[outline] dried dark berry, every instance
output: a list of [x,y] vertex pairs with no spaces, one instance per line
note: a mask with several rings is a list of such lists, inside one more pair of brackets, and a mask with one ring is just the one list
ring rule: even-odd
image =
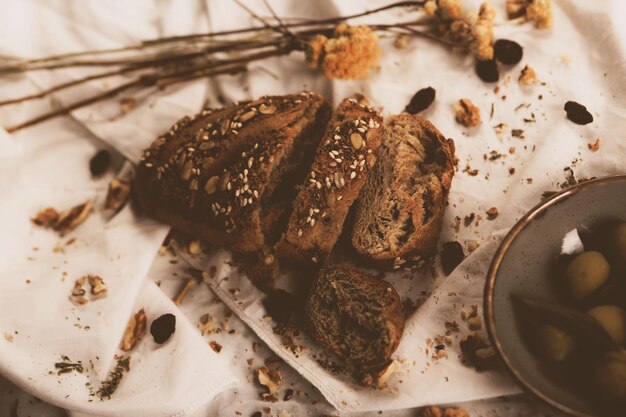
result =
[[176,318],[173,314],[167,313],[159,317],[152,322],[150,328],[150,332],[153,337],[155,342],[159,344],[165,343],[171,336],[175,331],[176,322]]
[[95,177],[100,176],[105,173],[108,169],[110,165],[111,161],[111,157],[110,153],[106,150],[100,150],[90,159],[89,166],[91,174]]
[[573,122],[581,125],[585,125],[593,122],[593,117],[591,113],[590,113],[585,106],[573,101],[569,101],[565,103],[564,108],[567,114],[567,118]]
[[435,98],[436,94],[435,89],[431,87],[427,87],[420,90],[413,96],[409,103],[405,108],[405,111],[410,114],[416,114],[427,109],[431,105]]
[[499,39],[494,44],[494,55],[495,59],[504,64],[512,65],[520,62],[523,56],[523,48],[516,42],[509,40],[503,39]]
[[443,250],[441,256],[442,267],[445,274],[448,275],[462,262],[465,256],[461,244],[456,241],[448,242],[443,245]]
[[486,82],[497,82],[499,79],[499,72],[497,64],[494,60],[487,60],[485,61],[479,61],[476,63],[475,70],[480,79]]
[[263,304],[268,314],[277,322],[287,322],[297,310],[299,305],[299,301],[293,294],[281,289],[274,290],[263,300]]
[[293,397],[294,393],[293,389],[287,389],[284,396],[283,401],[287,401],[291,399]]

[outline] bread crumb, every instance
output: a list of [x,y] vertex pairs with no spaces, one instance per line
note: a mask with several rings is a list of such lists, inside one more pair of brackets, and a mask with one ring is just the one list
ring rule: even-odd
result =
[[474,127],[481,124],[480,109],[471,102],[471,100],[463,98],[454,103],[455,114],[455,118],[458,123],[466,127]]
[[13,335],[8,332],[4,332],[4,336],[5,340],[9,342],[13,342],[14,338]]
[[526,65],[522,70],[518,79],[518,83],[521,85],[530,85],[535,83],[538,81],[537,78],[536,73],[533,68],[529,67],[531,66]]

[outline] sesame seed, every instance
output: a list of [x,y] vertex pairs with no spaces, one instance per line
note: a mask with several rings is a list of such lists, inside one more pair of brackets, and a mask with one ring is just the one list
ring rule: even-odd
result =
[[317,257],[314,256],[310,259],[315,263],[319,262],[318,261]]
[[311,219],[311,222],[310,223],[312,228],[314,226],[316,221],[315,219]]
[[355,171],[352,171],[350,175],[350,179],[354,179],[356,176],[357,175]]
[[344,196],[339,195],[338,197],[337,195],[337,201],[341,201],[343,197]]
[[303,229],[298,229],[297,234],[298,237],[301,237],[303,233],[302,230]]

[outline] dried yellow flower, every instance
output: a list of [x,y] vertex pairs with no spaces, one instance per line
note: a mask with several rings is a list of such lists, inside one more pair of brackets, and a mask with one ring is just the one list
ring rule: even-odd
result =
[[429,0],[424,4],[423,9],[426,15],[430,16],[434,16],[436,13],[438,8],[437,3],[435,0]]
[[443,20],[456,20],[461,18],[461,0],[438,0],[438,7],[440,15]]
[[342,23],[337,26],[331,39],[319,34],[307,43],[306,54],[307,61],[312,68],[321,67],[328,78],[347,79],[357,79],[366,77],[370,69],[377,65],[380,54],[380,49],[377,36],[369,26],[358,26],[352,27]]
[[536,28],[543,29],[552,27],[552,13],[551,0],[506,0],[506,9],[508,19],[513,19],[522,18],[535,23]]
[[489,60],[493,59],[493,24],[495,17],[495,10],[491,7],[489,3],[483,3],[480,7],[479,13],[477,18],[472,25],[472,31],[473,39],[470,45],[470,49],[477,59],[482,60]]
[[551,28],[552,26],[552,15],[551,0],[533,0],[528,6],[526,12],[526,17],[529,21],[534,22],[536,27],[540,29]]

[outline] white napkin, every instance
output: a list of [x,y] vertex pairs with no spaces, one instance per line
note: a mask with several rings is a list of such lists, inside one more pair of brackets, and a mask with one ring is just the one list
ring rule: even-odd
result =
[[[214,105],[219,91],[230,101],[270,93],[284,93],[306,88],[323,93],[335,101],[362,89],[387,115],[401,111],[416,90],[431,84],[437,91],[437,101],[425,113],[445,135],[455,138],[461,171],[467,164],[480,171],[477,177],[459,171],[454,181],[442,240],[481,241],[484,246],[448,278],[413,277],[407,284],[415,295],[424,287],[439,290],[408,320],[407,333],[397,354],[400,359],[413,356],[444,320],[459,318],[451,303],[479,304],[485,263],[495,246],[486,243],[494,229],[507,229],[522,212],[537,202],[542,191],[555,188],[564,180],[562,170],[577,158],[574,169],[580,176],[601,175],[622,171],[625,144],[618,132],[624,116],[623,49],[611,28],[617,25],[609,18],[614,11],[603,4],[576,4],[560,1],[555,4],[555,30],[540,32],[528,25],[496,27],[497,37],[513,38],[526,47],[524,60],[510,71],[496,95],[473,74],[472,61],[424,40],[414,40],[407,50],[395,51],[385,39],[381,71],[363,82],[328,82],[305,67],[301,54],[254,64],[248,75],[211,81],[210,99]],[[162,32],[152,23],[159,10],[148,3],[108,2],[106,6],[96,2],[77,3],[10,2],[11,13],[1,14],[0,52],[39,55],[68,50],[119,45],[165,33],[192,31],[195,27],[173,24],[184,15],[194,23],[201,14],[198,2],[171,2]],[[423,353],[419,364],[401,369],[388,392],[372,393],[319,369],[308,357],[294,358],[281,346],[267,327],[252,327],[275,351],[318,387],[333,405],[346,410],[376,410],[415,406],[437,401],[454,402],[502,394],[516,390],[501,374],[476,374],[458,363],[455,346],[448,348],[450,359],[438,361],[422,374],[418,365],[427,362]],[[142,100],[138,109],[121,116],[116,100],[76,112],[72,115],[132,160],[161,131],[182,114],[195,112],[202,101],[202,84],[167,91],[167,100],[157,96]],[[374,2],[340,2],[318,5],[272,2],[279,15],[288,16],[351,13],[386,3],[378,0]],[[232,2],[215,2],[206,3],[212,30],[246,26],[253,21]],[[463,97],[471,98],[482,110],[483,126],[467,131],[454,123],[451,102]],[[246,310],[234,309],[249,324],[255,323],[263,313],[256,291],[241,275],[231,274],[231,283],[240,282],[238,300],[247,300]],[[568,98],[587,104],[597,121],[582,128],[564,119],[563,105]],[[482,215],[490,206],[497,206],[502,214],[494,223],[483,220],[478,227],[461,227],[457,233],[449,224],[473,212]],[[547,85],[520,88],[515,81],[523,64],[529,63]],[[500,122],[525,130],[525,140],[512,138],[509,131],[499,140],[491,128]],[[0,113],[1,120],[16,120],[38,104]],[[24,382],[17,375],[7,374],[29,390],[39,394],[40,379]],[[31,78],[41,85],[59,81],[57,74],[40,73]],[[506,154],[511,146],[517,151],[493,162],[482,159],[491,149]],[[231,294],[213,286],[227,304],[235,306]],[[600,151],[591,154],[586,145],[601,137]],[[67,405],[57,391],[45,400]],[[9,141],[7,154],[17,152],[22,144]],[[536,116],[536,124],[523,124],[532,111]],[[60,176],[76,176],[68,170],[61,170]],[[457,293],[452,300],[447,295],[448,288]],[[531,103],[530,108],[514,109],[523,103]],[[493,118],[489,118],[491,103],[495,103]],[[515,173],[509,176],[509,167],[516,167]],[[159,235],[149,241],[156,246]],[[253,5],[258,12],[263,10],[260,4]],[[32,33],[41,34],[34,43]],[[56,40],[40,44],[44,38]],[[130,312],[132,303],[124,303]]]

